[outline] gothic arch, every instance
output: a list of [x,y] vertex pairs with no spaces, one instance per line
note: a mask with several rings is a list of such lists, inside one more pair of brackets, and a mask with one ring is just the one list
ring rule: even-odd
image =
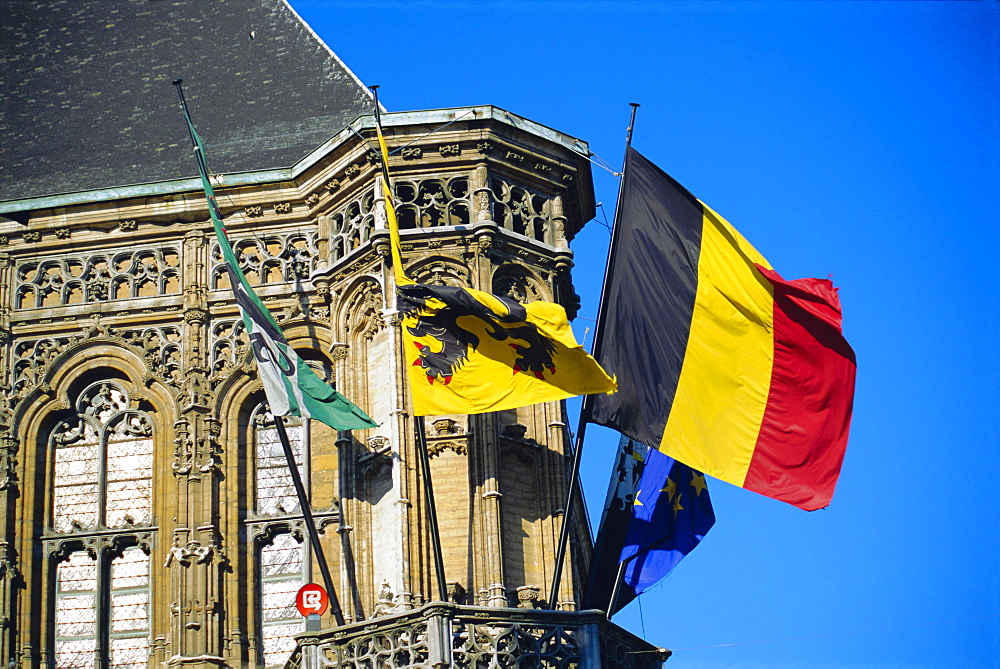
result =
[[335,321],[339,332],[343,333],[344,339],[349,341],[359,335],[369,340],[384,324],[381,313],[388,305],[381,283],[371,276],[365,276],[352,283],[344,293],[339,305]]
[[552,301],[551,293],[545,286],[545,282],[532,272],[523,266],[512,264],[506,264],[500,266],[494,271],[490,290],[494,295],[509,297],[521,303],[527,303],[539,300]]
[[437,285],[444,285],[460,287],[473,287],[472,282],[473,273],[465,263],[445,256],[432,256],[416,262],[407,269],[410,275],[416,282]]
[[68,410],[71,405],[71,393],[87,379],[98,379],[102,373],[125,380],[133,400],[150,402],[156,430],[168,430],[175,419],[174,399],[176,391],[155,377],[146,360],[139,353],[137,348],[120,340],[108,338],[96,338],[69,344],[45,364],[37,384],[16,408],[12,423],[15,434],[38,434],[39,422],[48,413]]

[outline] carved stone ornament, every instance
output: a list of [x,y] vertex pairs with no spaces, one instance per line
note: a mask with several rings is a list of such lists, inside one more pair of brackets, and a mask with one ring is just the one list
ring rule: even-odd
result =
[[518,424],[512,424],[504,426],[502,433],[504,437],[520,441],[524,439],[527,430],[526,426]]
[[540,594],[540,587],[532,585],[517,587],[516,591],[518,603],[517,604],[518,608],[527,609],[533,609],[538,607]]
[[389,448],[390,448],[391,442],[389,438],[384,436],[377,436],[368,437],[366,444],[371,451],[376,453],[381,452]]
[[349,346],[346,344],[335,344],[332,349],[330,355],[333,360],[336,361],[346,360],[348,356],[348,352]]
[[374,612],[374,616],[379,616],[388,615],[396,612],[397,606],[394,600],[395,598],[388,580],[383,580],[382,586],[378,594]]
[[460,427],[456,421],[448,418],[443,418],[432,421],[432,425],[438,436],[459,434],[462,432]]
[[459,582],[447,582],[447,596],[449,602],[460,605],[465,604],[466,594],[467,594],[465,589]]
[[442,453],[446,450],[451,450],[458,455],[467,455],[467,445],[464,441],[452,441],[442,441],[432,442],[427,445],[428,456],[432,458]]
[[169,550],[164,566],[169,568],[175,561],[186,567],[192,564],[200,564],[205,563],[211,560],[215,548],[215,544],[211,542],[207,545],[203,546],[198,541],[194,540],[189,541],[184,545],[180,545],[180,538],[175,535],[174,544]]

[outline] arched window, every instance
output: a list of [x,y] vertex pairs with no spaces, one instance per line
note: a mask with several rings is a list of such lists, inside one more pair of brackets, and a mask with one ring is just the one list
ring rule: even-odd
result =
[[88,385],[76,398],[74,416],[57,424],[50,437],[52,484],[51,524],[43,539],[57,559],[54,571],[54,657],[56,667],[140,668],[147,665],[150,627],[149,610],[150,595],[148,546],[152,527],[152,477],[153,455],[152,422],[146,413],[131,409],[127,390],[117,381],[105,380]]
[[[304,539],[301,509],[284,453],[272,416],[265,405],[259,405],[251,418],[254,459],[254,511],[248,520],[258,538],[258,612],[261,661],[265,667],[282,667],[295,647],[294,636],[304,631],[304,620],[295,608],[295,596],[300,587],[308,581],[309,549]],[[308,491],[309,433],[308,422],[290,417],[284,419],[289,440],[300,475]]]

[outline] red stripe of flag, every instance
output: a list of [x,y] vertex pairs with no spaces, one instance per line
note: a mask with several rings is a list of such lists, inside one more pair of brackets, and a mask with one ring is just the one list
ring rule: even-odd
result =
[[809,510],[819,509],[828,505],[832,497],[845,452],[852,410],[856,368],[855,354],[841,332],[842,316],[837,292],[830,281],[819,279],[783,280],[775,271],[757,266],[774,287],[774,357],[769,396],[749,469],[743,487]]

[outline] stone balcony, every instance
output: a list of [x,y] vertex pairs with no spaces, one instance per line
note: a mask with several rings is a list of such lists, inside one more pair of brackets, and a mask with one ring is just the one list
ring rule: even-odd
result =
[[326,630],[304,633],[297,637],[298,645],[286,664],[285,669],[349,669],[403,667],[425,668],[462,667],[482,669],[506,667],[543,667],[557,669],[659,669],[671,651],[655,647],[607,620],[603,612],[591,610],[579,612],[463,606],[434,602],[417,609]]

